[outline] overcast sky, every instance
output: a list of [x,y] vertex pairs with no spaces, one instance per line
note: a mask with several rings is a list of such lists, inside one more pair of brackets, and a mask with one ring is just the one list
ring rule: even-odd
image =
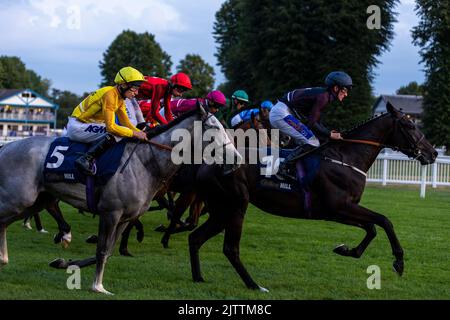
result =
[[[219,0],[66,0],[0,0],[0,55],[19,56],[29,69],[33,70],[43,77],[50,79],[55,88],[73,91],[79,94],[94,90],[102,82],[98,65],[103,53],[118,34],[125,29],[130,29],[139,33],[147,31],[155,35],[156,40],[171,57],[175,67],[184,56],[189,53],[200,54],[216,71],[216,86],[225,80],[214,58],[216,47],[212,34],[214,15],[224,1]],[[417,48],[412,45],[410,31],[413,26],[417,25],[418,19],[414,13],[414,0],[402,0],[397,9],[399,22],[395,24],[396,35],[392,43],[391,50],[380,57],[382,63],[375,69],[376,77],[373,83],[375,94],[392,93],[401,86],[411,81],[423,82],[424,78]]]

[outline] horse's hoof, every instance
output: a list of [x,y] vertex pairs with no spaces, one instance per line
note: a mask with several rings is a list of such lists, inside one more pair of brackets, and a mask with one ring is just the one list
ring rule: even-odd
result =
[[50,233],[46,230],[44,229],[38,230],[39,233],[42,233],[46,234]]
[[57,233],[59,234],[55,234],[53,240],[54,240],[54,244],[58,244],[62,242],[62,240],[63,234],[61,233]]
[[96,235],[92,235],[86,239],[86,243],[96,244],[98,241],[98,236]]
[[133,256],[129,251],[125,249],[126,250],[119,250],[120,255],[122,256],[133,257]]
[[204,282],[206,281],[202,278],[204,277],[199,276],[201,277],[196,277],[192,280],[195,282]]
[[403,260],[396,260],[395,262],[394,260],[393,267],[394,271],[401,277],[404,271],[404,264]]
[[163,248],[167,249],[169,248],[168,244],[168,240],[167,240],[163,238],[161,241],[161,243],[163,246]]
[[338,246],[333,250],[333,252],[342,256],[349,256],[350,254],[350,249],[344,244],[342,244]]
[[67,263],[64,259],[60,258],[57,258],[49,263],[49,266],[53,268],[59,269],[63,269],[67,268]]
[[154,229],[154,231],[161,232],[165,232],[167,228],[162,224],[159,225],[159,226]]
[[92,287],[92,291],[98,293],[100,293],[108,295],[114,295],[114,294],[106,290],[103,286],[103,285],[99,284],[101,285],[93,285]]
[[259,291],[266,293],[270,292],[269,291],[269,290],[263,287],[259,286]]
[[27,222],[23,224],[23,227],[27,230],[32,230],[32,227],[30,222]]

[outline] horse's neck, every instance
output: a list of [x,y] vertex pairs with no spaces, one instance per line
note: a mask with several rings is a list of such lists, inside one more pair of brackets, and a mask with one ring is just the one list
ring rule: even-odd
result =
[[145,166],[151,170],[157,170],[161,176],[161,178],[166,178],[176,172],[180,165],[177,165],[173,163],[171,156],[172,151],[168,150],[164,147],[174,148],[181,141],[177,140],[172,142],[172,136],[175,130],[183,129],[183,142],[189,138],[194,139],[194,121],[198,120],[198,116],[192,115],[166,131],[151,139],[154,143],[155,142],[163,147],[146,143],[142,143],[137,150],[137,155]]
[[[336,160],[343,161],[357,167],[365,172],[367,172],[374,162],[379,154],[382,148],[368,144],[348,142],[335,142],[333,146],[324,152],[324,155],[336,158]],[[362,127],[347,135],[345,138],[350,140],[363,140],[377,142],[381,144],[385,144],[392,129],[392,124],[388,119],[384,118]]]

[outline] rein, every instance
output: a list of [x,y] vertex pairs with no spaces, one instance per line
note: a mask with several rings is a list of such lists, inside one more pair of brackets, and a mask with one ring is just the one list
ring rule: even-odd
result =
[[[123,173],[124,170],[127,166],[132,156],[136,150],[138,145],[143,141],[139,140],[136,144],[120,171],[120,173]],[[166,145],[160,144],[151,140],[149,140],[148,143],[157,147],[164,150],[171,151],[172,151],[172,147]],[[153,153],[153,150],[152,151]]]

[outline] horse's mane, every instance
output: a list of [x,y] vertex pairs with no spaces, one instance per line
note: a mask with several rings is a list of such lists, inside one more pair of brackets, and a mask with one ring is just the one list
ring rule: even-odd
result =
[[354,133],[354,132],[368,124],[369,124],[379,119],[384,117],[390,113],[381,113],[380,115],[374,116],[365,120],[366,121],[361,122],[350,128],[344,131],[343,134],[349,134]]
[[197,108],[193,110],[191,110],[181,115],[173,120],[166,125],[160,125],[153,128],[148,131],[147,135],[149,139],[155,136],[163,133],[169,130],[183,121],[188,118],[198,113],[199,111]]

